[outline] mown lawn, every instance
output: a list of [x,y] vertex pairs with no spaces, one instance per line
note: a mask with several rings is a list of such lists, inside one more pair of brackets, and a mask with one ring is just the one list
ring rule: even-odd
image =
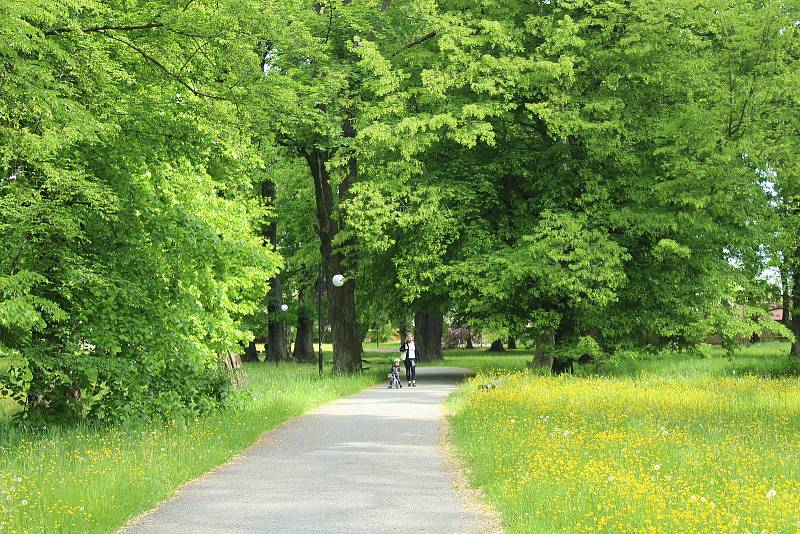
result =
[[[792,374],[797,368],[786,355],[786,345],[773,344],[750,348],[730,361],[715,351],[705,360],[683,356],[622,362],[607,376],[539,376],[523,371],[481,374],[458,391],[449,401],[455,448],[470,467],[473,484],[482,488],[498,509],[509,533],[548,532],[797,532],[800,528],[800,381]],[[480,387],[490,382],[500,384],[491,390]]]
[[130,519],[172,495],[178,486],[224,462],[253,443],[262,433],[273,428],[279,423],[328,401],[355,393],[373,384],[382,377],[382,373],[369,373],[355,377],[336,377],[319,380],[315,366],[250,364],[245,368],[250,381],[239,409],[222,411],[197,419],[172,421],[140,427],[50,429],[35,433],[24,432],[0,422],[0,533],[45,533],[112,532]]

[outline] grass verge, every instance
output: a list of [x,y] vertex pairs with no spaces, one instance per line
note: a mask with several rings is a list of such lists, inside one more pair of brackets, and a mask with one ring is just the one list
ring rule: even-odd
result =
[[773,346],[771,355],[748,351],[732,360],[715,356],[702,359],[684,357],[626,362],[619,369],[620,376],[538,376],[519,370],[492,380],[500,386],[489,390],[479,387],[488,382],[488,374],[480,374],[449,399],[453,439],[457,452],[469,467],[471,480],[499,510],[508,533],[571,532],[794,532],[800,529],[800,441],[796,440],[800,423],[800,379],[792,376],[781,346]]
[[132,518],[172,495],[177,487],[221,464],[253,443],[264,432],[291,418],[331,400],[353,394],[375,383],[383,374],[372,372],[350,377],[340,376],[319,380],[315,366],[251,364],[245,366],[249,381],[240,409],[220,411],[201,418],[137,427],[51,429],[33,434],[0,423],[0,533],[39,533],[112,532]]
[[[517,369],[524,369],[527,363],[532,358],[531,351],[519,350],[513,350],[500,353],[489,353],[481,349],[471,350],[460,349],[445,351],[443,360],[421,362],[419,366],[445,366],[469,368],[474,370],[493,371],[505,371]],[[378,352],[366,348],[365,358],[374,369],[388,369],[393,359],[399,357],[399,352]]]

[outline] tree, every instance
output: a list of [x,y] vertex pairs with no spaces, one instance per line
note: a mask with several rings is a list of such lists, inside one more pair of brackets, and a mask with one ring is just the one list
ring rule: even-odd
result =
[[222,6],[211,19],[202,2],[176,6],[133,1],[121,6],[91,2],[11,3],[0,9],[0,25],[14,34],[0,43],[0,93],[0,237],[9,253],[0,257],[0,360],[9,357],[28,371],[26,415],[42,414],[60,418],[141,418],[150,414],[209,409],[225,399],[227,388],[218,357],[251,336],[241,328],[241,318],[254,311],[270,277],[282,266],[279,256],[263,245],[257,226],[263,214],[251,179],[262,160],[250,141],[246,116],[234,103],[244,93],[238,86],[254,72],[230,71],[226,66],[243,64],[253,56],[252,48],[238,39],[244,28],[238,9],[255,7],[244,2]]
[[313,343],[314,329],[313,312],[303,301],[304,294],[300,293],[299,304],[297,316],[297,322],[295,343],[293,353],[294,359],[299,362],[313,362],[317,356],[314,351]]
[[403,272],[404,257],[395,254],[399,284],[414,298],[445,284],[454,306],[476,326],[496,333],[575,347],[588,337],[596,338],[607,351],[622,347],[689,347],[718,332],[730,343],[762,327],[738,313],[763,234],[758,225],[767,204],[755,173],[765,116],[774,113],[767,101],[776,75],[788,63],[792,17],[780,4],[721,3],[673,9],[656,3],[498,4],[485,2],[466,12],[443,5],[434,37],[425,46],[391,65],[390,73],[422,73],[420,86],[413,74],[390,93],[392,105],[372,112],[375,121],[360,129],[365,156],[384,161],[384,174],[371,170],[370,181],[356,184],[351,203],[363,217],[356,225],[362,243],[380,243],[386,253],[403,239],[403,224],[428,205],[435,206],[421,234],[424,245],[412,272]]

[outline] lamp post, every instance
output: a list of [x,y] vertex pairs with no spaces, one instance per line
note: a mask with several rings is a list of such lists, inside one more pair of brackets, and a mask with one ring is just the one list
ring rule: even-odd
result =
[[[279,337],[276,332],[279,326],[282,333],[280,337],[281,344],[285,345],[285,338],[286,330],[284,322],[279,313],[283,312],[287,312],[289,308],[287,304],[281,303],[279,307],[276,302],[268,306],[268,314],[270,313],[270,309],[274,311],[272,321],[269,322],[269,334],[270,342],[274,342],[275,338]],[[276,368],[279,364],[280,356],[285,347],[279,350],[273,350],[275,357],[275,362]],[[277,298],[280,303],[280,294]]]
[[[318,360],[319,376],[323,377],[323,347],[322,324],[322,294],[324,286],[324,259],[320,266],[320,272],[318,292]],[[331,281],[334,286],[338,288],[343,286],[345,281],[344,276],[340,274],[336,274],[332,277]]]

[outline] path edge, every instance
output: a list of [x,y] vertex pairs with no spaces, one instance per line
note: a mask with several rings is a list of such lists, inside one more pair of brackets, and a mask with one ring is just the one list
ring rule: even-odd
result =
[[256,440],[244,449],[233,455],[224,462],[201,474],[194,478],[187,480],[181,484],[167,497],[157,503],[147,510],[131,518],[115,530],[113,534],[125,534],[126,531],[143,520],[163,506],[178,496],[183,490],[187,486],[214,474],[221,469],[242,460],[243,456],[255,448],[270,442],[271,435],[279,431],[285,426],[292,424],[298,420],[329,404],[358,395],[370,389],[378,387],[379,383],[376,383],[365,388],[348,396],[334,399],[314,407],[314,408],[278,423],[275,427],[260,434]]
[[502,517],[496,508],[487,498],[484,492],[479,488],[474,488],[470,483],[470,469],[463,460],[459,458],[455,450],[455,445],[451,439],[452,431],[452,426],[450,422],[451,412],[445,407],[446,401],[442,404],[443,416],[440,423],[437,445],[442,459],[442,469],[448,477],[452,488],[465,505],[467,511],[486,534],[506,534],[502,522]]

